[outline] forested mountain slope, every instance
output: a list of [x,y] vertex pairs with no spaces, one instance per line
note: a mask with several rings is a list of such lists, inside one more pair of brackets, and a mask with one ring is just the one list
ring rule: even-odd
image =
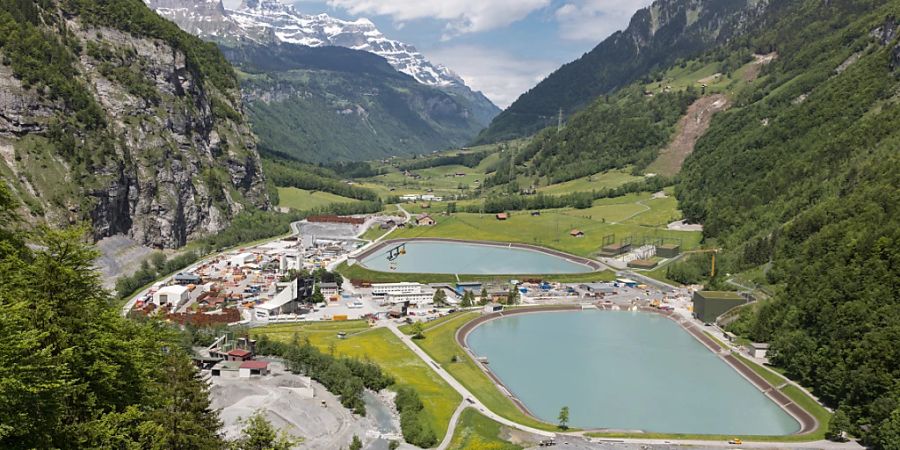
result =
[[[675,130],[674,126],[700,94],[697,90],[690,90],[660,94],[651,98],[646,97],[637,85],[598,100],[574,116],[562,131],[552,126],[538,134],[516,158],[519,173],[541,179],[541,185],[554,184],[625,166],[632,165],[634,171],[639,173],[656,158],[660,149],[667,144]],[[490,186],[508,182],[508,171],[499,171],[487,181]]]
[[485,124],[475,112],[478,106],[465,97],[419,83],[411,77],[395,70],[382,58],[371,53],[339,47],[309,47],[291,44],[247,44],[232,47],[223,44],[222,49],[226,56],[242,74],[241,84],[254,131],[267,148],[310,162],[380,159],[394,155],[411,155],[460,146],[469,141]]
[[99,2],[84,0],[20,0],[0,2],[0,175],[20,203],[23,215],[58,226],[90,220],[94,239],[123,233],[148,246],[173,247],[184,245],[187,240],[222,230],[239,211],[269,207],[254,138],[243,116],[236,75],[215,46],[188,35],[147,8],[141,0],[114,0]]
[[900,226],[900,45],[898,41],[900,2],[795,0],[773,4],[768,13],[766,29],[747,43],[756,52],[778,51],[779,58],[763,69],[760,79],[737,98],[733,109],[719,114],[684,166],[677,194],[687,218],[704,223],[704,234],[725,247],[724,273],[770,264],[766,281],[778,287],[776,296],[743,316],[733,329],[758,341],[771,342],[771,360],[852,421],[851,431],[878,448],[897,448],[900,438]]
[[657,0],[650,6],[639,11],[633,16],[627,29],[615,33],[577,60],[564,65],[518,99],[492,121],[491,125],[478,136],[477,143],[492,142],[530,135],[556,122],[560,108],[567,117],[589,104],[599,96],[610,93],[639,79],[651,76],[654,71],[666,68],[682,58],[690,58],[740,35],[767,7],[768,0]]

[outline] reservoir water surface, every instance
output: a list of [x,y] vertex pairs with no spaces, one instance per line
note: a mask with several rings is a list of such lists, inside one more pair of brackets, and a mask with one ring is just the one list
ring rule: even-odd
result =
[[766,435],[784,435],[799,431],[799,423],[734,370],[671,320],[651,313],[590,310],[570,312],[553,312],[513,315],[484,323],[473,330],[467,338],[468,345],[477,355],[487,357],[490,368],[503,382],[538,418],[555,424],[561,406],[570,407],[570,426],[671,433]]
[[422,241],[405,242],[406,253],[390,261],[387,254],[396,245],[389,245],[364,258],[361,262],[365,266],[374,270],[407,273],[474,274],[543,274],[584,273],[593,271],[590,267],[556,256],[538,251],[512,247],[454,242]]

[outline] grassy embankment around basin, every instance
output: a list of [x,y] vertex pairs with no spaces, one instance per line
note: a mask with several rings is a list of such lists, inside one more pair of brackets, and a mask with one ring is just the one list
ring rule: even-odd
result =
[[[348,321],[346,322],[331,322],[272,325],[252,330],[254,336],[268,335],[272,339],[290,341],[296,333],[301,339],[308,338],[310,343],[324,352],[372,361],[393,377],[398,385],[410,386],[418,392],[424,404],[429,423],[440,441],[446,433],[450,419],[462,400],[461,396],[448,384],[400,341],[390,330],[383,328],[370,329],[366,321]],[[345,339],[339,339],[336,334],[342,330],[348,334]]]
[[[455,283],[459,281],[480,281],[484,282],[499,281],[507,281],[511,279],[538,279],[565,283],[588,282],[598,282],[611,281],[615,279],[615,274],[610,270],[573,274],[498,274],[486,275],[464,274],[457,275],[451,274],[430,274],[386,272],[371,270],[357,263],[351,266],[344,262],[334,269],[344,277],[351,280],[358,280],[376,283],[408,282],[431,283]],[[389,237],[395,238],[396,232]]]
[[[412,341],[418,345],[432,358],[445,369],[493,412],[518,423],[540,429],[551,431],[558,431],[556,426],[535,419],[519,410],[508,397],[501,392],[494,383],[481,369],[477,364],[456,342],[456,334],[458,329],[480,315],[476,312],[467,312],[454,314],[426,324],[424,339],[419,339]],[[403,328],[404,332],[411,333],[410,328]],[[458,362],[452,362],[455,356]]]

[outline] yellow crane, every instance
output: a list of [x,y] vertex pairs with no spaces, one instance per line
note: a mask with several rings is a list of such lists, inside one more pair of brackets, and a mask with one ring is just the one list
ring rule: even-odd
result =
[[716,271],[716,254],[722,249],[716,248],[712,249],[700,249],[682,252],[686,254],[712,253],[711,268],[710,274],[710,278],[714,278]]

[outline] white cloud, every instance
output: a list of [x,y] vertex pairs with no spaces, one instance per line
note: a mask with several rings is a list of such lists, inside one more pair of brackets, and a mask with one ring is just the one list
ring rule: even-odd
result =
[[462,45],[435,49],[427,52],[427,56],[431,61],[443,64],[457,72],[472,89],[481,91],[500,108],[505,108],[523,93],[534,86],[559,66],[557,62],[546,60],[522,59],[501,51],[469,45]]
[[485,31],[506,26],[524,18],[530,13],[549,5],[551,0],[378,0],[327,0],[330,6],[343,8],[355,15],[365,14],[386,15],[399,22],[429,18],[447,21],[444,35],[445,39],[461,34]]
[[618,30],[623,29],[627,26],[632,15],[638,10],[650,4],[652,0],[576,0],[565,4],[557,9],[554,14],[559,24],[561,38],[571,40],[582,40],[599,42]]

